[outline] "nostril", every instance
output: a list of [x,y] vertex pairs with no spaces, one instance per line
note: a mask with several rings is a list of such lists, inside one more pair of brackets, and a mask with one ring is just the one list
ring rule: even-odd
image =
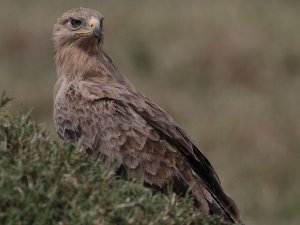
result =
[[91,28],[95,27],[94,26],[94,24],[91,24]]

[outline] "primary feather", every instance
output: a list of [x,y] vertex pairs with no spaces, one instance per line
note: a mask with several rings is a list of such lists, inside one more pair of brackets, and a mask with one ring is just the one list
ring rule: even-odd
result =
[[[202,212],[219,215],[233,222],[240,222],[240,214],[233,200],[226,195],[214,170],[210,163],[184,131],[164,110],[136,90],[132,84],[121,74],[109,56],[102,49],[103,33],[95,35],[93,24],[98,20],[97,27],[102,25],[103,16],[96,11],[84,8],[77,8],[64,13],[57,21],[54,27],[53,37],[55,44],[55,58],[58,76],[54,91],[54,118],[57,131],[61,139],[76,141],[81,139],[87,151],[104,154],[109,160],[117,160],[120,164],[120,168],[130,176],[142,179],[146,185],[157,190],[162,190],[171,183],[175,192],[182,195],[190,189],[197,205]],[[81,21],[81,28],[74,28],[70,21],[75,18]],[[96,29],[102,30],[101,26]]]

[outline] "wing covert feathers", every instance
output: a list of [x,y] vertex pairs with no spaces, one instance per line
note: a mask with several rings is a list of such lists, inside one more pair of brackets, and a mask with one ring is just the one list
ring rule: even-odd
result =
[[100,85],[87,79],[76,83],[71,83],[67,91],[56,99],[55,106],[55,120],[58,133],[62,138],[75,141],[82,137],[84,146],[90,151],[98,151],[107,156],[109,160],[116,160],[122,165],[130,176],[141,179],[147,184],[162,189],[167,185],[172,183],[184,187],[190,188],[197,205],[203,212],[220,215],[235,223],[240,221],[239,212],[235,204],[224,192],[220,185],[219,179],[209,162],[193,143],[186,134],[164,110],[139,93],[120,84],[108,85]]

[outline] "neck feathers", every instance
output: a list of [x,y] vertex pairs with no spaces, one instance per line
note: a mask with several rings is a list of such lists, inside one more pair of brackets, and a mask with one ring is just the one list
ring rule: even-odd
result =
[[73,79],[77,77],[81,77],[85,74],[87,70],[95,66],[100,64],[99,62],[101,58],[101,54],[103,54],[101,47],[97,45],[92,44],[89,42],[85,42],[81,41],[80,43],[72,42],[74,43],[59,43],[55,48],[55,60],[58,77],[62,76],[68,78]]
[[95,45],[88,42],[86,43],[82,42],[79,44],[75,42],[67,44],[65,43],[56,46],[55,55],[56,68],[57,72],[59,78],[64,78],[70,81],[73,80],[91,80],[95,82],[100,78],[106,77],[106,79],[126,85],[134,88],[133,86],[121,72],[118,69],[114,64],[111,58],[103,51],[102,47],[96,44]]

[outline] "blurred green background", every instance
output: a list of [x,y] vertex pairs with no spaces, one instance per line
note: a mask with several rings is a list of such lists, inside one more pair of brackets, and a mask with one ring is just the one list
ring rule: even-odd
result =
[[58,16],[68,9],[80,6],[93,8],[100,11],[105,17],[104,27],[105,33],[104,46],[124,74],[128,76],[139,89],[168,111],[189,133],[212,163],[217,171],[225,189],[236,201],[242,212],[244,220],[247,224],[281,225],[285,224],[300,225],[300,38],[300,1],[262,1],[258,0],[246,1],[188,1],[172,0],[150,1],[135,0],[119,1],[104,0],[100,1],[32,1],[14,1],[2,0],[0,10],[0,91],[6,90],[9,96],[15,98],[10,110],[25,112],[31,109],[34,120],[45,123],[55,137],[52,121],[52,90],[56,77],[53,55],[53,44],[51,40],[52,27]]

